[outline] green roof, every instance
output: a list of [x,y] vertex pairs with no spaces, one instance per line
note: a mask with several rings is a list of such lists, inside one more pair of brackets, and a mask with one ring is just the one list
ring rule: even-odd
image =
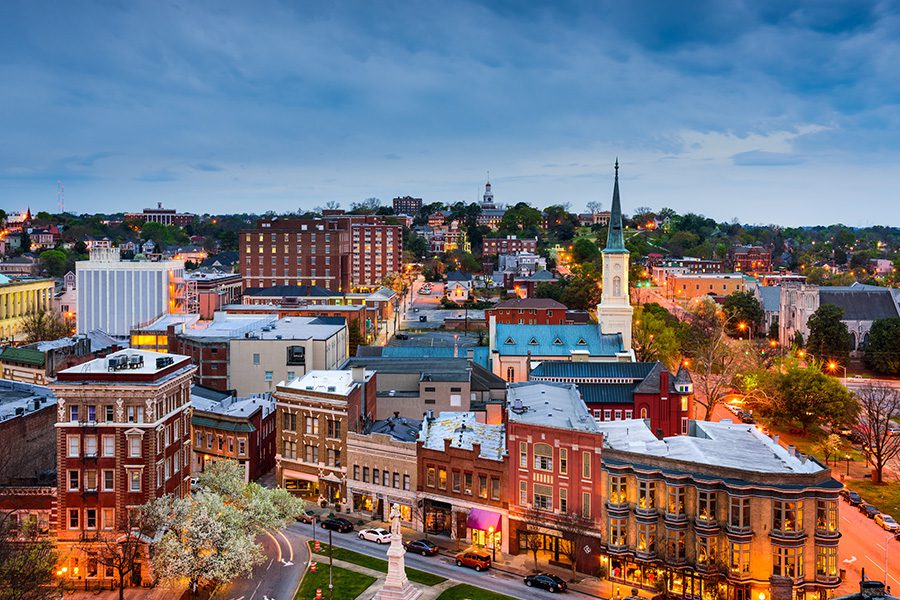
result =
[[28,364],[40,367],[45,366],[45,357],[44,353],[36,349],[7,347],[0,355],[0,360]]
[[200,416],[192,415],[192,424],[196,426],[219,429],[224,431],[243,432],[252,432],[256,430],[254,426],[247,422],[238,422],[221,420]]

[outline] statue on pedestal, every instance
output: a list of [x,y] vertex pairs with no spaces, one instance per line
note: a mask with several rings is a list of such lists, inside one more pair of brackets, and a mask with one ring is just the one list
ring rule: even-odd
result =
[[391,524],[391,543],[387,552],[388,562],[388,570],[383,587],[373,596],[374,600],[416,600],[421,596],[422,592],[411,584],[406,576],[404,555],[406,551],[402,543],[401,520],[401,512],[398,504],[393,504],[390,514]]

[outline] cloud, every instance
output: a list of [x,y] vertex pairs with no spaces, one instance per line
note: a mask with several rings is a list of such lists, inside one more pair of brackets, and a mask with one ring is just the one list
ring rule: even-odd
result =
[[220,172],[224,170],[223,168],[217,165],[210,163],[204,162],[200,162],[187,165],[192,169],[196,171],[207,172]]
[[133,178],[136,181],[151,183],[171,182],[179,179],[179,177],[167,169],[162,169],[157,171],[142,174]]
[[753,150],[734,154],[731,158],[734,164],[738,166],[780,166],[797,165],[804,161],[799,157],[794,155],[784,153],[770,152],[759,150]]

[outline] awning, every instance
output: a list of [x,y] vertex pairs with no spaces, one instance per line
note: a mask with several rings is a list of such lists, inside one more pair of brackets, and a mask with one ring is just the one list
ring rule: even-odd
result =
[[472,508],[468,515],[467,522],[467,528],[485,531],[489,531],[492,527],[494,532],[501,531],[501,515],[498,513],[476,508]]

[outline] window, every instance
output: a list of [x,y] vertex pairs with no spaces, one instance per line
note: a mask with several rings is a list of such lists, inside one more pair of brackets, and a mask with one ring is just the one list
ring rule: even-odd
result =
[[816,578],[834,578],[838,576],[837,563],[837,547],[816,546]]
[[729,554],[729,567],[732,573],[750,573],[750,543],[741,543],[731,542]]
[[689,419],[686,417],[682,417],[681,420],[681,434],[683,435],[687,435],[689,430]]
[[138,470],[133,470],[128,473],[129,479],[129,488],[131,492],[141,492],[141,472]]
[[511,366],[507,368],[507,382],[514,382],[515,380],[515,371],[514,367]]
[[104,408],[104,420],[107,422],[114,422],[114,409],[113,405],[106,405],[102,408]]
[[568,449],[560,448],[559,451],[559,471],[561,475],[567,475],[568,467]]
[[520,468],[527,468],[528,464],[527,442],[519,442],[519,464]]
[[141,439],[138,435],[133,435],[128,437],[129,457],[140,457],[142,453],[141,450]]
[[410,477],[408,474],[404,474],[403,477],[403,490],[409,491],[410,489]]
[[591,494],[588,492],[582,492],[582,509],[581,513],[583,518],[587,519],[591,518]]
[[238,455],[241,456],[245,455],[246,449],[246,439],[244,438],[239,438],[238,441]]
[[76,458],[80,456],[80,436],[76,435],[67,435],[67,456],[70,457]]
[[79,405],[70,405],[70,422],[78,422],[79,418]]
[[568,490],[565,488],[559,488],[559,511],[564,514],[568,512],[568,503],[567,494]]
[[353,480],[359,480],[360,469],[359,465],[353,465]]
[[115,508],[103,508],[101,513],[102,521],[102,528],[105,530],[113,530],[115,527]]
[[591,479],[591,462],[592,458],[591,453],[586,451],[582,453],[582,479]]
[[369,467],[365,466],[367,467],[363,467],[363,482],[369,483],[370,474],[370,471]]
[[491,478],[490,482],[491,498],[493,500],[500,500],[500,480],[497,478]]
[[686,560],[686,530],[667,530],[666,540],[667,548],[666,559],[678,562]]
[[838,529],[838,514],[837,501],[833,500],[816,500],[816,531],[826,533],[837,533]]
[[773,575],[794,578],[799,578],[803,577],[803,547],[787,548],[777,546],[773,548]]
[[519,483],[519,506],[527,506],[528,502],[528,496],[527,481],[521,480]]
[[68,528],[75,530],[79,529],[80,517],[79,510],[71,508],[68,511]]
[[86,508],[85,511],[85,529],[97,529],[97,508]]
[[294,441],[283,441],[283,457],[287,459],[294,460],[297,458],[297,443]]
[[547,444],[538,443],[534,445],[534,467],[536,470],[547,471],[553,471],[553,452],[552,447]]
[[750,499],[745,497],[735,497],[731,496],[729,501],[730,505],[729,516],[729,526],[734,529],[750,529]]
[[103,480],[103,491],[113,491],[115,486],[114,485],[114,470],[103,470],[102,474]]
[[472,494],[473,484],[473,474],[467,471],[464,475],[464,493],[470,495]]
[[627,518],[623,517],[611,517],[608,519],[609,523],[609,547],[624,548],[627,543]]
[[400,489],[400,475],[397,471],[393,473],[392,483],[392,487],[396,489]]
[[85,491],[97,491],[98,487],[98,475],[97,470],[93,469],[85,470]]
[[702,566],[715,564],[717,553],[717,542],[718,538],[714,537],[704,537],[696,536],[696,563]]
[[96,405],[87,405],[87,422],[97,422]]
[[78,491],[80,488],[80,474],[78,470],[68,470],[68,491]]
[[206,437],[206,446],[207,450],[212,448],[212,443],[213,437],[212,433],[207,432]]
[[341,439],[341,422],[338,420],[327,420],[327,437],[335,439]]
[[776,531],[785,532],[800,532],[802,529],[802,501],[773,500],[773,520],[772,529]]
[[436,471],[435,467],[428,467],[426,471],[426,487],[435,487],[436,483]]
[[603,421],[607,421],[611,420],[612,416],[612,411],[609,409],[604,409],[603,412]]
[[633,411],[631,410],[625,410],[625,414],[624,418],[627,419],[632,419],[633,417]]
[[701,521],[714,522],[717,520],[717,492],[705,490],[698,490],[698,500],[697,519]]
[[304,446],[304,452],[305,462],[313,464],[318,464],[319,460],[318,451],[318,446],[308,444]]
[[102,456],[107,457],[113,457],[115,454],[115,439],[114,435],[102,435]]
[[643,419],[647,419],[648,417],[648,412],[646,407],[642,407],[640,411],[640,418]]
[[319,435],[319,421],[318,417],[310,416],[306,416],[304,419],[304,430],[307,435]]
[[253,365],[259,365],[260,363],[260,354],[255,352],[252,356]]
[[657,527],[656,523],[638,523],[637,526],[638,533],[637,542],[637,551],[642,553],[651,554],[655,552],[657,535]]
[[623,415],[622,410],[618,409],[614,411],[615,419],[616,420],[621,420]]
[[638,508],[643,509],[653,509],[656,507],[655,500],[655,481],[638,480]]
[[548,511],[553,510],[553,489],[551,486],[540,484],[534,484],[533,501],[534,508]]
[[488,498],[488,478],[484,475],[479,475],[479,483],[478,496],[481,498]]
[[612,505],[622,505],[627,503],[627,477],[623,475],[610,475],[608,479],[608,485],[609,489],[608,498],[608,502]]
[[272,381],[273,379],[273,372],[271,371],[265,371],[264,376],[265,381]]
[[685,490],[684,486],[679,486],[667,485],[667,500],[666,511],[668,515],[680,517],[684,515],[684,510]]

